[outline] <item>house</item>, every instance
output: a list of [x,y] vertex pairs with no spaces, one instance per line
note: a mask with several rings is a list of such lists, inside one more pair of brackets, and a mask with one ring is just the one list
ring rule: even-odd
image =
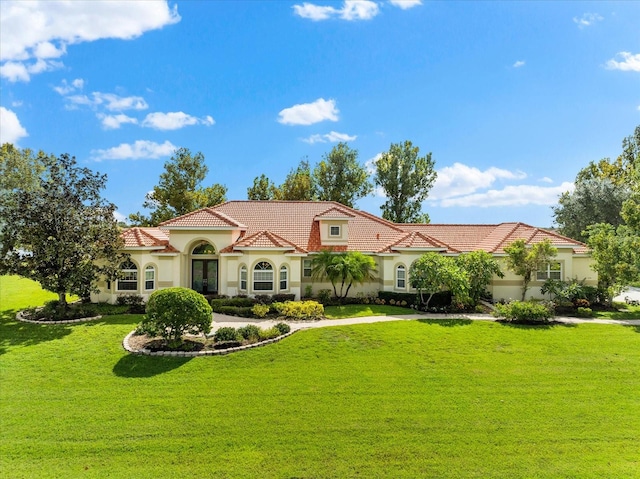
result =
[[353,209],[334,202],[281,201],[230,201],[214,207],[207,207],[167,221],[155,228],[134,227],[123,231],[124,251],[130,255],[130,261],[122,265],[120,280],[99,283],[100,293],[93,296],[92,300],[113,302],[121,294],[140,294],[146,299],[154,290],[175,286],[189,287],[204,294],[247,295],[289,293],[299,298],[311,289],[314,293],[332,287],[327,283],[313,282],[311,276],[311,260],[318,251],[329,248],[338,251],[360,251],[373,257],[377,265],[376,281],[352,287],[351,294],[385,291],[410,292],[409,269],[412,263],[426,252],[433,251],[452,256],[476,250],[485,250],[503,262],[504,279],[494,278],[489,288],[495,299],[520,298],[522,279],[504,268],[504,246],[521,237],[530,245],[548,238],[558,250],[557,256],[537,273],[532,281],[528,295],[540,297],[540,287],[547,278],[585,280],[586,284],[597,285],[597,275],[590,269],[591,259],[584,244],[550,231],[519,223],[505,223],[489,225],[423,224],[396,224],[366,212]]

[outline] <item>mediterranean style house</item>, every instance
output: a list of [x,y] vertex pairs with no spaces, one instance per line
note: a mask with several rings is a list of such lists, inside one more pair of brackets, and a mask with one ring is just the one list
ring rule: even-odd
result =
[[519,223],[469,225],[443,224],[396,224],[363,211],[356,210],[334,202],[278,201],[230,201],[214,207],[207,207],[167,221],[154,228],[134,227],[123,231],[124,251],[130,255],[130,261],[123,263],[120,280],[99,283],[100,293],[92,296],[92,300],[113,302],[122,294],[139,294],[146,299],[154,290],[176,286],[188,287],[204,294],[247,295],[289,293],[299,299],[303,294],[330,288],[330,284],[313,281],[311,275],[311,261],[317,252],[324,249],[339,251],[358,251],[373,256],[377,265],[376,280],[362,285],[353,285],[351,294],[374,294],[380,291],[410,292],[409,267],[425,252],[432,251],[451,256],[477,250],[484,250],[494,255],[503,265],[504,278],[495,277],[489,289],[495,300],[521,297],[522,279],[504,268],[504,247],[516,239],[524,239],[530,245],[548,238],[558,250],[557,256],[537,272],[527,295],[541,298],[540,287],[547,278],[585,280],[586,284],[597,285],[597,275],[590,269],[591,259],[584,244],[550,231]]

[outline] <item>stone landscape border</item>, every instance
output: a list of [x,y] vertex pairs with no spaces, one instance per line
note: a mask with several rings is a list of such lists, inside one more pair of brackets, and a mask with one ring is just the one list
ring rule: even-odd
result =
[[53,325],[62,324],[72,324],[86,322],[95,320],[100,319],[104,316],[100,316],[102,315],[91,317],[66,320],[57,320],[53,321],[41,320],[33,320],[25,318],[23,314],[25,310],[21,310],[16,315],[16,319],[19,321],[35,324]]
[[123,340],[122,344],[124,349],[130,353],[136,355],[158,356],[179,357],[196,357],[201,356],[224,355],[231,353],[264,346],[276,343],[289,336],[295,333],[298,330],[293,330],[281,336],[256,343],[235,347],[217,350],[195,351],[151,351],[147,349],[135,349],[130,346],[129,339],[135,334],[135,330],[129,333]]

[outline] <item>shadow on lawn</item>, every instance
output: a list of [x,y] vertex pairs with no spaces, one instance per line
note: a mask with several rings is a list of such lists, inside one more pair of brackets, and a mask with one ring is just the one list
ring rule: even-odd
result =
[[417,321],[421,323],[428,324],[433,324],[445,327],[452,327],[463,326],[468,325],[473,323],[473,321],[469,319],[463,318],[445,318],[439,319],[418,319]]
[[120,359],[113,368],[115,376],[131,378],[144,378],[156,376],[178,368],[190,361],[194,357],[166,357],[150,356],[127,354]]
[[71,333],[71,329],[69,324],[62,324],[42,325],[23,322],[16,320],[16,310],[6,310],[0,312],[0,355],[5,354],[10,347],[17,346],[29,346],[38,344],[44,342],[63,338]]
[[526,323],[524,322],[502,321],[495,321],[503,326],[518,329],[548,330],[559,327],[572,328],[578,327],[578,324],[574,323],[568,323],[556,321],[546,322],[530,322]]

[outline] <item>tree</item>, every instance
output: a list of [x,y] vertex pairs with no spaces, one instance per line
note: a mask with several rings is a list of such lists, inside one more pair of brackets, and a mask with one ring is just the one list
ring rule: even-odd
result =
[[421,204],[427,197],[430,189],[435,181],[437,174],[434,170],[434,163],[431,153],[419,158],[419,147],[414,147],[410,141],[405,141],[404,144],[391,144],[389,151],[382,154],[380,158],[375,161],[376,171],[374,180],[376,185],[380,186],[384,191],[387,199],[381,208],[385,219],[397,223],[409,223],[428,220],[428,216],[421,215]]
[[331,152],[324,155],[323,159],[314,169],[313,174],[318,194],[318,199],[322,201],[334,201],[353,208],[356,201],[372,192],[373,188],[369,180],[369,173],[357,162],[358,154],[357,150],[351,149],[345,142],[341,142],[332,148]]
[[315,185],[308,160],[301,160],[298,166],[290,171],[282,185],[275,191],[275,199],[279,200],[302,201],[312,201],[316,199],[315,190]]
[[15,189],[9,193],[10,201],[0,203],[0,216],[6,221],[1,227],[0,274],[16,274],[38,281],[44,289],[58,294],[61,309],[66,309],[66,292],[84,297],[97,290],[97,281],[102,277],[116,279],[120,264],[126,257],[118,252],[121,247],[120,231],[114,217],[115,205],[104,200],[99,193],[106,185],[106,175],[97,174],[86,168],[77,168],[75,159],[64,153],[58,159],[54,156],[41,156],[44,170],[38,179],[38,189]]
[[262,200],[260,201],[272,200],[275,198],[276,192],[276,187],[266,175],[262,174],[260,177],[256,177],[253,182],[253,186],[247,189],[247,196],[249,200]]
[[507,267],[516,274],[523,277],[522,296],[522,301],[525,300],[527,290],[535,272],[541,267],[550,261],[557,253],[557,249],[552,244],[548,238],[529,247],[524,239],[518,239],[503,248],[507,255]]
[[[322,250],[312,261],[312,277],[315,279],[328,279],[331,283],[333,287],[335,297],[340,298],[346,298],[350,289],[353,284],[361,284],[375,279],[376,265],[375,261],[372,257],[356,251],[348,252],[335,253],[330,250]],[[338,282],[340,285],[340,290],[338,294],[337,286]]]
[[614,183],[608,178],[593,178],[577,182],[574,192],[566,192],[561,195],[558,206],[552,207],[559,233],[582,242],[587,241],[585,231],[589,225],[600,223],[606,223],[616,227],[623,223],[622,212],[623,205],[631,196],[631,191],[627,184]]
[[[411,265],[409,272],[411,286],[417,289],[420,296],[421,303],[428,307],[430,301],[436,293],[444,291],[450,291],[454,297],[463,302],[466,302],[468,298],[468,290],[469,278],[467,272],[457,265],[456,261],[452,257],[444,256],[438,253],[433,252],[429,252],[424,254]],[[425,303],[424,299],[424,293],[429,294]]]
[[4,194],[16,189],[32,190],[37,188],[39,184],[39,176],[43,170],[42,157],[46,156],[42,151],[36,156],[31,149],[20,149],[15,147],[9,143],[4,143],[0,148],[0,194]]
[[621,291],[623,287],[633,281],[637,280],[640,274],[640,237],[636,234],[626,225],[622,225],[615,228],[609,224],[602,223],[589,226],[587,230],[587,243],[590,248],[593,261],[592,267],[598,274],[598,284],[600,289],[606,292],[609,303],[611,304],[613,297]]
[[162,222],[204,207],[213,206],[226,201],[227,187],[217,184],[204,188],[200,186],[209,171],[204,162],[204,156],[199,152],[194,155],[186,148],[179,148],[170,159],[164,165],[165,170],[160,176],[159,184],[155,186],[152,191],[145,196],[143,207],[152,211],[148,217],[138,212],[129,216],[132,223],[143,226],[156,226]]
[[505,276],[500,269],[498,261],[489,253],[485,251],[480,250],[461,254],[456,258],[456,262],[459,267],[466,272],[469,280],[468,293],[474,304],[478,303],[485,292],[494,275],[501,278]]

